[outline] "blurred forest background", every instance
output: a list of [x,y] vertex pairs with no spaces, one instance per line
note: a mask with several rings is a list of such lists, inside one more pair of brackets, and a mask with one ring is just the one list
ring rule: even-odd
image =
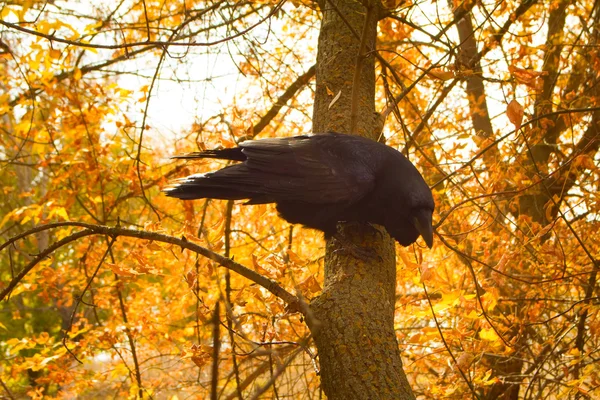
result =
[[[271,205],[244,206],[223,201],[181,202],[159,192],[172,179],[224,165],[216,162],[185,163],[168,159],[172,155],[219,146],[230,147],[245,139],[310,133],[315,89],[315,65],[322,7],[336,7],[333,1],[122,0],[107,2],[25,0],[0,2],[0,389],[4,398],[273,398],[322,399],[317,351],[302,316],[288,311],[280,299],[251,280],[219,266],[219,262],[157,239],[160,234],[181,238],[233,259],[309,301],[322,291],[325,245],[322,234],[281,221]],[[410,386],[419,399],[600,399],[599,215],[600,80],[600,1],[382,0],[376,48],[368,51],[376,60],[376,107],[387,144],[405,152],[432,187],[436,201],[434,249],[428,251],[422,243],[397,249],[397,278],[394,328]],[[92,226],[126,228],[144,234],[116,235]],[[326,87],[333,108],[342,89]]]

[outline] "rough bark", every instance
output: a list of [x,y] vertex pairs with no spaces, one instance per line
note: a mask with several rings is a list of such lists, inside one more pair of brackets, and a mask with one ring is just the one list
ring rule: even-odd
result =
[[[308,320],[318,349],[323,390],[329,399],[415,399],[403,370],[393,324],[395,289],[395,244],[383,229],[355,224],[340,224],[337,235],[344,240],[333,238],[328,241],[325,263],[325,279],[323,293],[310,303],[313,314]],[[374,107],[375,85],[374,57],[367,52],[375,46],[379,2],[364,5],[357,0],[320,1],[323,17],[318,46],[316,95],[313,118],[313,132],[335,131],[349,134],[352,130],[362,136],[378,138],[381,127]],[[351,129],[352,109],[356,111],[355,128]],[[361,69],[357,79],[353,79],[356,66]]]

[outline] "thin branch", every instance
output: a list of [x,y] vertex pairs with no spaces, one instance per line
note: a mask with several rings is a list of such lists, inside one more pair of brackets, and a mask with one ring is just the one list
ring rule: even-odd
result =
[[180,238],[159,233],[139,230],[69,221],[38,226],[12,238],[0,246],[0,251],[17,240],[35,233],[55,228],[72,226],[84,228],[84,230],[70,235],[53,244],[36,256],[6,287],[0,294],[0,301],[4,300],[6,297],[35,265],[54,251],[76,240],[87,236],[98,235],[107,235],[111,237],[123,236],[171,244],[201,255],[241,275],[268,290],[286,303],[290,311],[297,311],[306,315],[308,311],[307,305],[295,296],[290,293],[274,281],[234,261],[197,244],[188,241],[184,236]]
[[428,303],[429,304],[434,321],[439,334],[446,349],[450,355],[460,374],[463,378],[465,382],[468,386],[473,396],[480,400],[482,400],[473,386],[471,381],[467,377],[456,359],[445,338],[438,320],[432,303],[430,298],[425,284],[423,282],[422,286],[425,292]]
[[219,370],[218,366],[220,346],[220,323],[219,318],[220,303],[221,302],[217,301],[213,313],[213,317],[212,321],[213,325],[213,353],[212,355],[213,359],[211,371],[211,400],[218,400],[218,374]]
[[289,365],[302,351],[302,347],[300,347],[292,352],[292,353],[285,362],[285,363],[280,366],[274,373],[268,382],[266,383],[255,392],[249,400],[258,400],[265,391],[275,383],[276,379],[284,372]]
[[2,379],[0,379],[0,385],[2,386],[6,393],[9,399],[14,400],[16,399],[10,390],[6,385]]
[[[114,275],[116,283],[115,287],[116,289],[119,302],[119,306],[125,327],[124,331],[127,337],[131,351],[132,358],[134,365],[134,374],[137,386],[138,386],[138,393],[139,399],[143,399],[144,390],[141,377],[141,372],[136,350],[135,341],[130,329],[129,326],[126,310],[124,301],[120,286],[119,276],[115,273]],[[116,237],[117,236],[113,236],[113,243]],[[107,251],[110,252],[110,247]]]
[[253,137],[261,133],[264,128],[268,125],[279,112],[284,105],[302,88],[307,85],[310,80],[315,76],[316,70],[316,64],[309,68],[306,72],[298,77],[285,91],[276,101],[271,108],[259,121],[252,129],[251,133]]
[[[231,296],[231,278],[229,270],[225,269],[225,288],[226,314],[227,326],[229,334],[231,350],[233,368],[236,384],[236,388],[239,399],[243,399],[242,392],[240,386],[241,385],[239,369],[236,353],[236,345],[235,336],[233,332],[233,314]],[[224,235],[225,243],[225,256],[229,258],[230,256],[231,242],[231,234],[232,214],[234,202],[233,200],[227,201],[226,210]]]
[[77,301],[75,303],[71,314],[68,328],[64,330],[63,334],[62,343],[66,350],[72,355],[75,360],[81,364],[83,364],[71,350],[67,345],[68,333],[71,329],[74,321],[79,304],[83,301],[83,298],[85,294],[90,287],[93,281],[111,250],[113,245],[116,241],[116,237],[113,237],[109,242],[106,250],[91,277],[89,278],[85,288],[83,290],[77,297]]
[[22,279],[40,262],[56,250],[70,243],[79,239],[95,233],[88,230],[84,230],[68,236],[58,241],[41,252],[35,257],[17,274],[0,294],[0,301],[4,300]]
[[74,46],[88,48],[116,50],[114,49],[128,49],[133,47],[153,45],[156,46],[173,46],[206,47],[223,43],[244,35],[252,30],[276,14],[286,1],[282,0],[276,6],[272,8],[268,15],[264,17],[254,24],[247,28],[233,35],[217,40],[210,42],[202,42],[198,43],[190,42],[183,43],[178,41],[153,41],[149,40],[141,42],[125,43],[121,44],[109,45],[86,43],[78,41],[65,39],[54,35],[41,33],[34,30],[23,27],[19,25],[2,20],[0,20],[0,24],[8,28],[12,29],[49,40]]

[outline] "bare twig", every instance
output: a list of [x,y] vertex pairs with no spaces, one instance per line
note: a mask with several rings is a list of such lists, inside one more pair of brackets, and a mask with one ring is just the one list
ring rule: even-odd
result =
[[255,400],[259,399],[261,395],[265,392],[274,384],[276,380],[285,370],[294,359],[302,352],[302,348],[298,348],[292,352],[292,353],[287,359],[284,364],[281,365],[273,374],[270,380],[257,390],[252,396],[249,400]]
[[[231,298],[231,278],[229,270],[226,268],[225,275],[225,290],[226,294],[225,298],[226,302],[226,314],[227,326],[230,340],[233,368],[236,384],[236,389],[239,399],[243,399],[241,388],[240,376],[236,353],[236,345],[235,336],[233,332],[233,314]],[[225,228],[224,236],[225,242],[225,256],[229,258],[230,256],[231,242],[231,234],[232,214],[234,202],[230,199],[226,205]]]
[[212,364],[211,385],[211,400],[217,400],[218,396],[218,375],[219,369],[218,367],[219,363],[220,341],[220,303],[221,302],[217,301],[214,308],[213,317],[213,355],[212,353],[213,360]]
[[285,104],[303,87],[315,76],[316,70],[316,65],[313,65],[303,74],[298,77],[285,91],[276,101],[271,108],[252,129],[251,136],[253,137],[261,133],[262,131],[278,113]]
[[0,385],[2,386],[6,393],[8,398],[12,400],[15,400],[15,398],[11,391],[10,390],[6,385],[2,379],[0,379]]
[[46,34],[30,29],[23,27],[19,25],[2,20],[0,20],[0,25],[25,33],[43,38],[48,40],[79,47],[101,49],[127,49],[140,46],[154,45],[161,46],[207,47],[223,43],[244,35],[252,30],[276,14],[285,2],[285,0],[281,0],[276,6],[272,8],[268,15],[262,18],[257,22],[249,27],[228,37],[210,42],[193,43],[176,41],[156,41],[148,40],[141,42],[126,43],[120,44],[108,45],[87,43],[74,40],[70,40],[50,34]]
[[135,379],[138,389],[138,395],[139,399],[143,399],[144,390],[142,382],[141,373],[140,367],[137,355],[136,347],[134,338],[129,327],[127,315],[124,301],[119,281],[119,277],[115,272],[114,277],[117,283],[115,286],[118,296],[120,309],[125,327],[124,331],[127,337],[129,344],[134,365],[134,375]]

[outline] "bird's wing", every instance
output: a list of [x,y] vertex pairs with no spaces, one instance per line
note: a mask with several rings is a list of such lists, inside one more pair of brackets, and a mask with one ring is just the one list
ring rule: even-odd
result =
[[375,184],[375,171],[359,161],[358,154],[353,154],[353,148],[359,153],[360,149],[341,143],[347,135],[339,136],[318,135],[314,136],[300,136],[289,138],[268,139],[249,141],[241,143],[242,151],[247,158],[245,162],[249,179],[260,185],[263,193],[276,201],[297,201],[309,203],[343,203],[350,204],[359,200],[372,190]]

